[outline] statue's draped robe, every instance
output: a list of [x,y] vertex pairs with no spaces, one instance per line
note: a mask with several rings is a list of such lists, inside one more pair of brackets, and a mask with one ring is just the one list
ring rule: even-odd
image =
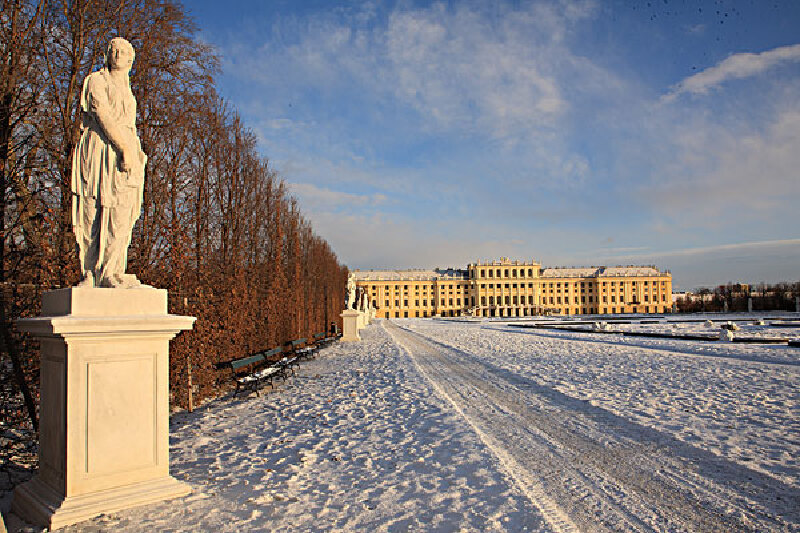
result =
[[[122,279],[127,265],[127,252],[134,223],[139,217],[142,201],[146,157],[142,150],[135,130],[136,102],[128,84],[115,84],[108,70],[105,68],[85,78],[81,95],[82,132],[74,153],[72,169],[73,225],[78,245],[82,272],[91,271],[98,285]],[[118,168],[121,155],[120,143],[127,146],[130,154],[136,154],[135,160],[130,162],[131,170],[125,173]]]

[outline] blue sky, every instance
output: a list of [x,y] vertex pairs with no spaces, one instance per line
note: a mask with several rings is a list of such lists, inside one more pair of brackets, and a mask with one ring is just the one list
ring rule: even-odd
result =
[[567,1],[334,2],[198,0],[185,3],[199,26],[199,37],[216,46],[224,63],[218,86],[260,138],[260,149],[288,181],[317,233],[329,241],[343,262],[352,268],[461,267],[474,260],[502,257],[537,260],[546,265],[653,264],[672,271],[676,289],[731,282],[800,280],[800,2],[653,0],[649,2]]

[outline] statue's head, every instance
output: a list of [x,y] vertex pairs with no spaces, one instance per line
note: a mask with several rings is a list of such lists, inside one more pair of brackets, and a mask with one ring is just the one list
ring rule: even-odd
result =
[[123,69],[129,72],[135,58],[135,52],[131,44],[125,39],[121,37],[115,37],[110,42],[108,46],[105,58],[105,65],[110,70],[116,70]]

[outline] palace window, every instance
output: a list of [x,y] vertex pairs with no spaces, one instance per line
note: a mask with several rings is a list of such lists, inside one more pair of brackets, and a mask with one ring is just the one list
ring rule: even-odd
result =
[[481,305],[484,306],[486,305],[486,298],[485,296],[481,296]]
[[389,300],[385,300],[385,307],[389,307]]
[[404,307],[408,307],[408,300],[404,300]]
[[510,305],[510,298],[509,296],[505,296],[505,303],[506,305]]
[[509,276],[509,269],[504,269],[504,275],[507,279]]
[[494,305],[494,298],[493,296],[489,296],[489,304],[490,306]]
[[419,307],[419,300],[416,300],[415,303],[415,307]]
[[532,277],[533,276],[532,269],[528,269],[528,277]]
[[512,277],[516,278],[517,276],[517,274],[516,269],[512,269]]

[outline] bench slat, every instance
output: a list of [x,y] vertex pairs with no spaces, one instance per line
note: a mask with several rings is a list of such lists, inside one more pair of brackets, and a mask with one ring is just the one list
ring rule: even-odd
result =
[[244,358],[235,360],[230,363],[232,369],[237,370],[252,364],[257,363],[264,361],[264,356],[260,354],[255,355]]

